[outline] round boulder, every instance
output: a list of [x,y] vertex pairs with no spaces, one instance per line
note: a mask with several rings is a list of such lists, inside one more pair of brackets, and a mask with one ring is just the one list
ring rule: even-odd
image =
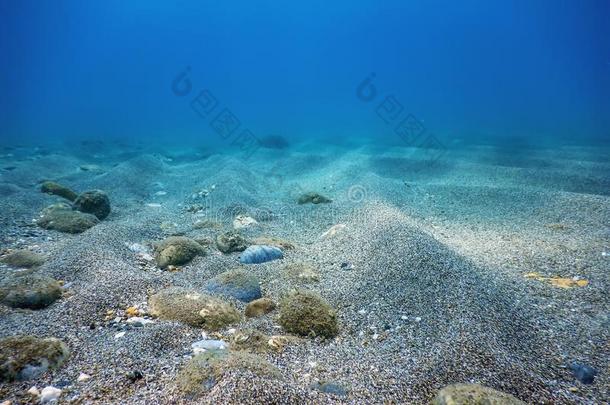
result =
[[268,298],[260,298],[255,300],[248,303],[245,309],[245,313],[246,317],[259,317],[264,315],[272,311],[276,308],[276,304],[272,300]]
[[81,194],[74,200],[73,206],[75,210],[86,213],[95,215],[98,219],[103,220],[109,215],[111,210],[109,198],[106,193],[100,190],[91,190],[93,191],[88,191]]
[[286,331],[304,336],[331,338],[337,335],[338,331],[338,325],[336,313],[323,298],[314,292],[303,290],[299,290],[289,293],[280,303],[279,323]]
[[170,265],[182,265],[187,263],[197,256],[204,253],[203,247],[198,243],[190,238],[179,236],[175,236],[167,238],[158,244],[155,248],[155,258],[159,267],[164,268]]
[[41,309],[50,305],[61,297],[62,291],[61,285],[54,279],[46,276],[32,275],[28,274],[7,279],[0,284],[0,302],[6,305],[14,308],[37,309]]
[[37,224],[44,229],[49,229],[67,233],[81,233],[99,223],[98,218],[94,215],[72,210],[71,206],[61,203],[49,206],[42,211],[41,217],[37,220]]
[[58,339],[54,338],[40,338],[29,336],[13,336],[0,340],[0,381],[20,381],[33,379],[38,377],[49,369],[53,369],[58,367],[66,360],[69,355],[69,351],[66,345]]
[[242,270],[232,270],[220,274],[208,281],[206,288],[210,293],[214,293],[229,296],[243,302],[249,302],[262,297],[261,290],[258,279],[254,276]]
[[246,372],[261,378],[274,379],[280,379],[281,375],[279,370],[264,359],[256,355],[240,351],[214,350],[210,350],[199,354],[188,361],[182,370],[178,374],[176,383],[179,390],[191,397],[196,397],[209,391],[221,381],[226,375],[242,372]]
[[216,245],[219,251],[226,254],[234,252],[238,252],[243,251],[247,248],[247,241],[237,232],[230,231],[223,234],[218,235],[216,239]]
[[10,266],[17,268],[30,268],[37,267],[43,264],[46,259],[42,256],[29,250],[21,249],[23,250],[15,250],[9,253],[0,259],[1,262]]
[[170,287],[151,296],[149,300],[150,313],[162,319],[178,321],[194,326],[201,327],[211,330],[215,330],[223,328],[229,325],[237,323],[241,320],[241,316],[237,309],[230,304],[217,298],[191,290],[179,287]]

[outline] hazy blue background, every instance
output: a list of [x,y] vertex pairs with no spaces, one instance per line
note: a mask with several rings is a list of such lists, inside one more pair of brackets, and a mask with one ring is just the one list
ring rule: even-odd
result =
[[610,1],[564,1],[306,1],[300,2],[260,1],[36,1],[0,0],[0,68],[1,72],[0,131],[2,139],[30,140],[92,138],[170,139],[176,141],[216,142],[218,137],[189,107],[188,98],[177,98],[171,91],[171,82],[186,66],[190,66],[194,92],[206,87],[250,129],[259,136],[272,133],[292,137],[347,137],[374,136],[395,141],[396,135],[375,114],[373,105],[367,105],[355,97],[355,88],[368,73],[375,72],[379,98],[393,93],[406,109],[424,121],[430,131],[450,137],[494,136],[559,137],[578,139],[593,137],[608,139],[610,131]]

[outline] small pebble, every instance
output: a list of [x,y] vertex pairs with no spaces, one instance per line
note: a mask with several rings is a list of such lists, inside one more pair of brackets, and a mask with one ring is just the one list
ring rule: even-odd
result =
[[42,403],[46,403],[53,402],[58,400],[62,392],[62,390],[54,387],[52,386],[47,386],[41,391],[40,396],[40,402]]
[[90,375],[81,372],[78,377],[77,380],[79,382],[83,382],[88,381],[91,377]]

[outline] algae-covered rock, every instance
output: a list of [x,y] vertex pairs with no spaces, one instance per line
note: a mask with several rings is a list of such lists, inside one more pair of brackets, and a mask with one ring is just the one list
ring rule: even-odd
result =
[[454,384],[443,388],[436,396],[432,403],[435,405],[523,405],[526,404],[513,396],[509,394],[476,384]]
[[261,378],[274,379],[280,379],[281,375],[279,370],[264,359],[256,355],[239,351],[236,352],[224,350],[210,350],[199,354],[190,359],[178,374],[176,383],[179,390],[191,397],[195,397],[204,394],[210,390],[223,379],[226,375],[235,373],[244,372],[254,375]]
[[294,244],[291,242],[280,238],[264,236],[256,238],[252,240],[252,245],[265,245],[274,246],[279,248],[283,250],[291,250],[295,248]]
[[338,334],[338,326],[336,313],[324,299],[314,292],[303,290],[290,292],[280,303],[280,307],[279,324],[288,332],[295,333],[304,336],[319,336],[327,338],[331,338]]
[[44,181],[41,186],[41,192],[58,196],[66,199],[72,202],[76,199],[78,195],[68,187],[59,184],[51,181]]
[[58,339],[54,338],[39,338],[31,336],[13,336],[0,340],[0,381],[20,381],[33,379],[38,377],[49,369],[54,369],[60,366],[69,356],[69,351],[66,345]]
[[300,195],[297,201],[300,205],[310,203],[315,204],[326,203],[330,203],[333,201],[332,200],[316,192],[308,192]]
[[246,250],[248,244],[245,238],[244,238],[237,232],[230,231],[225,233],[218,235],[216,239],[216,245],[219,251],[226,254],[234,252],[238,252]]
[[42,256],[29,250],[21,249],[23,250],[15,250],[9,253],[0,259],[1,262],[10,266],[17,268],[30,268],[37,267],[43,264],[46,259]]
[[216,330],[237,323],[241,320],[241,316],[237,309],[230,304],[220,299],[191,290],[179,287],[170,287],[159,292],[150,297],[149,304],[151,314],[155,315],[162,319],[179,321],[194,326],[201,326],[210,330]]
[[170,265],[182,265],[187,263],[197,256],[204,253],[203,247],[198,243],[190,238],[179,236],[175,236],[166,238],[155,247],[155,259],[159,267],[164,268]]
[[5,305],[15,308],[40,309],[47,307],[61,297],[62,293],[62,288],[58,281],[52,278],[44,276],[27,274],[28,275],[15,276],[2,281],[0,284],[0,301]]
[[246,351],[253,353],[265,353],[274,350],[268,343],[271,337],[255,329],[245,329],[243,330],[239,330],[230,336],[230,346],[232,350]]
[[242,270],[232,270],[220,274],[208,281],[206,288],[209,292],[225,295],[239,300],[243,302],[248,302],[260,298],[262,295],[258,279],[254,276]]
[[319,281],[319,275],[312,265],[307,263],[301,262],[297,262],[286,265],[282,270],[286,277],[296,282],[305,283],[311,283]]
[[248,303],[245,309],[245,313],[246,317],[259,317],[264,315],[272,311],[276,308],[276,304],[269,298],[260,298],[255,300]]
[[88,191],[81,194],[74,200],[73,206],[75,210],[86,213],[95,215],[98,219],[103,220],[110,214],[111,210],[109,198],[106,193],[100,190],[91,190],[93,191]]
[[67,233],[81,233],[99,223],[99,219],[94,215],[72,210],[70,206],[62,203],[49,206],[42,211],[41,216],[37,221],[37,224],[44,229],[49,229]]

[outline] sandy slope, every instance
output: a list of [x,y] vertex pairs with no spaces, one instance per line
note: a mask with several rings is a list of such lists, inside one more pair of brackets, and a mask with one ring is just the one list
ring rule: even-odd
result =
[[[281,151],[263,151],[248,160],[230,153],[189,158],[190,151],[114,153],[112,147],[96,157],[58,151],[47,154],[18,152],[1,158],[2,167],[16,166],[0,172],[0,216],[2,248],[27,247],[48,255],[48,261],[37,271],[66,281],[67,296],[43,311],[19,311],[0,307],[1,337],[26,333],[64,338],[73,352],[65,367],[34,382],[0,385],[0,398],[16,399],[35,383],[40,388],[48,384],[69,387],[61,398],[128,403],[187,401],[174,388],[173,380],[201,331],[167,320],[127,331],[124,337],[114,339],[118,329],[103,324],[106,310],[146,304],[148,294],[171,284],[200,290],[211,276],[239,266],[236,255],[222,255],[213,249],[172,274],[141,261],[129,246],[136,242],[145,245],[175,231],[194,237],[216,236],[218,229],[193,229],[193,222],[202,217],[218,221],[228,230],[234,215],[243,211],[255,217],[265,210],[275,214],[246,235],[269,235],[284,238],[297,245],[280,261],[246,267],[259,278],[265,295],[277,300],[296,285],[281,274],[284,264],[307,260],[320,274],[320,282],[308,286],[323,295],[339,313],[341,332],[333,341],[306,340],[265,356],[282,371],[283,381],[269,381],[239,374],[227,377],[210,392],[206,401],[260,402],[321,401],[385,402],[427,402],[442,386],[456,382],[477,382],[508,392],[528,402],[599,403],[609,396],[609,257],[601,254],[610,251],[610,165],[602,160],[603,150],[571,148],[514,152],[485,147],[457,149],[432,166],[405,148],[355,147],[304,145]],[[96,188],[108,191],[114,207],[109,218],[81,235],[65,235],[32,227],[32,219],[56,198],[39,193],[37,183],[44,178],[63,182],[79,191]],[[590,281],[587,287],[563,289],[523,276],[534,271],[545,276],[579,277]],[[594,385],[586,386],[576,382],[565,365],[577,359],[600,370]],[[348,398],[335,397],[312,390],[309,385],[319,380],[336,382],[349,390]],[[296,205],[296,195],[314,189],[334,199],[330,205]],[[272,315],[240,324],[271,335],[281,333]],[[347,226],[333,237],[322,239],[321,234],[339,222]],[[197,202],[206,207],[203,214],[192,214],[184,209]],[[124,375],[137,368],[145,378],[132,383]],[[75,382],[80,371],[94,376],[84,385]],[[80,170],[82,164],[98,164],[96,170]],[[192,196],[204,188],[210,193],[205,197]],[[354,266],[350,271],[340,266],[346,261]]]

